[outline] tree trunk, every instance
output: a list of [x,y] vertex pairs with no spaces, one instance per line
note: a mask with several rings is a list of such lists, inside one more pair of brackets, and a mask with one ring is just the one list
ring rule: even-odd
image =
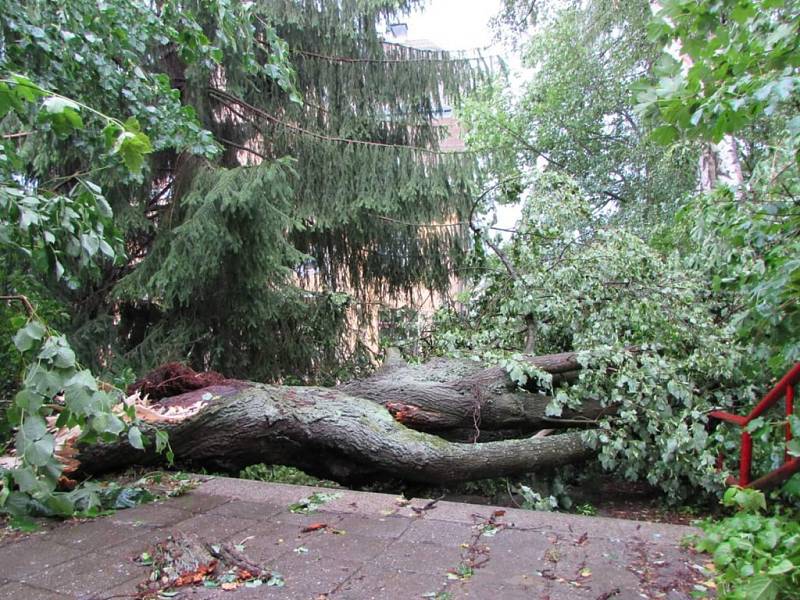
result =
[[[416,430],[434,432],[449,439],[468,441],[496,439],[499,431],[504,438],[522,436],[544,428],[575,427],[577,420],[589,424],[613,409],[602,406],[599,401],[590,399],[583,401],[580,411],[565,410],[559,419],[546,416],[546,408],[553,398],[540,392],[534,381],[529,384],[529,391],[520,390],[502,367],[487,368],[470,360],[437,359],[421,365],[406,365],[395,360],[367,379],[348,383],[337,389],[350,395],[368,399],[385,406],[398,421]],[[575,381],[580,368],[575,352],[527,358],[529,364],[552,374],[554,387]]]
[[[390,477],[435,484],[525,473],[582,461],[594,454],[578,432],[542,437],[473,444],[448,442],[437,436],[413,430],[394,419],[383,407],[368,399],[350,395],[341,390],[311,387],[292,387],[237,382],[201,388],[162,402],[167,407],[189,406],[205,399],[209,403],[198,412],[177,423],[158,425],[167,431],[177,461],[234,473],[246,466],[257,463],[293,465],[313,474],[343,482],[356,482]],[[136,451],[125,443],[79,446],[77,456],[83,473],[98,473],[138,464],[155,464],[164,460],[150,446],[148,451]]]

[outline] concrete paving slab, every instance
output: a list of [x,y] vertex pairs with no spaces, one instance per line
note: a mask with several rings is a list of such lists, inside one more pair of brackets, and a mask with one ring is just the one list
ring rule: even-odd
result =
[[27,575],[22,578],[22,583],[33,585],[70,596],[88,596],[94,594],[99,590],[112,588],[131,580],[139,578],[144,570],[127,557],[118,557],[112,550],[91,553],[49,569]]
[[183,510],[194,514],[208,511],[231,501],[231,499],[225,496],[201,493],[196,491],[195,493],[182,495],[169,501],[170,508]]
[[46,535],[32,539],[24,540],[0,548],[0,566],[5,577],[12,581],[20,581],[22,577],[35,573],[42,572],[85,554],[88,551],[48,541]]
[[458,547],[463,543],[468,542],[476,531],[472,526],[461,523],[456,523],[423,519],[413,520],[400,539],[405,542],[414,543],[418,542],[434,544],[443,546]]
[[285,511],[285,507],[270,503],[262,502],[254,502],[238,500],[231,500],[226,503],[209,510],[209,514],[217,514],[223,516],[260,521],[264,521],[269,520],[276,515]]
[[48,534],[46,539],[50,542],[65,545],[90,552],[104,546],[108,548],[118,545],[143,534],[143,527],[135,527],[129,523],[118,523],[108,519],[100,519],[95,521],[66,523]]
[[0,600],[64,600],[65,596],[59,593],[15,582],[0,586]]
[[425,594],[435,593],[446,589],[447,581],[439,575],[401,570],[389,570],[371,565],[367,565],[348,580],[337,590],[330,595],[331,600],[397,600],[402,598],[415,599],[423,598]]
[[375,566],[390,571],[404,571],[424,573],[437,575],[444,580],[449,569],[456,569],[461,561],[462,548],[458,546],[449,547],[423,543],[409,543],[401,541],[396,541],[387,547],[386,551],[372,561]]
[[357,514],[350,514],[345,516],[336,522],[336,527],[350,534],[354,534],[369,537],[383,539],[397,539],[407,530],[414,521],[412,519],[393,516],[386,517],[368,518],[363,515]]
[[[328,489],[213,478],[186,496],[119,512],[113,515],[84,523],[67,523],[45,532],[0,548],[0,573],[10,581],[0,585],[0,598],[87,600],[135,594],[137,584],[145,580],[150,571],[132,560],[178,531],[197,536],[202,541],[244,543],[244,554],[262,566],[281,573],[285,587],[242,588],[234,592],[200,588],[180,589],[181,600],[276,598],[287,600],[354,600],[422,598],[424,594],[447,591],[452,599],[467,599],[630,600],[647,599],[687,600],[693,584],[703,579],[695,567],[709,560],[681,548],[679,542],[692,528],[441,502],[419,514],[410,507],[422,507],[429,501],[413,499],[409,506],[400,506],[395,496],[347,491],[312,514],[292,514],[287,507],[316,491],[331,493]],[[472,559],[481,564],[454,581],[452,573]],[[302,533],[312,523],[326,523],[328,528]],[[493,517],[498,528],[485,528],[495,509],[506,511]]]
[[148,528],[159,528],[165,526],[174,524],[192,517],[191,513],[181,510],[169,507],[166,503],[161,502],[152,504],[144,505],[120,511],[119,511],[107,518],[115,523],[129,524],[135,527]]
[[175,530],[188,534],[199,534],[204,541],[219,543],[229,541],[236,537],[242,537],[242,533],[253,527],[253,521],[212,514],[200,514],[182,521],[173,526]]

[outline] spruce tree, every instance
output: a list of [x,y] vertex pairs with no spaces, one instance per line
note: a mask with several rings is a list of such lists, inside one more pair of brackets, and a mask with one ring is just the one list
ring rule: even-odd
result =
[[[75,291],[62,290],[79,312],[72,338],[96,368],[127,364],[138,370],[169,360],[189,360],[195,368],[214,368],[233,376],[262,379],[319,374],[343,358],[339,342],[346,333],[346,314],[372,294],[404,294],[418,286],[444,289],[467,240],[459,227],[423,227],[434,221],[464,221],[477,187],[477,167],[472,154],[440,152],[437,143],[447,133],[434,125],[436,114],[474,87],[484,65],[475,59],[388,43],[381,38],[384,25],[421,3],[415,0],[261,1],[248,3],[185,1],[149,8],[150,4],[131,3],[142,15],[141,43],[130,54],[142,64],[124,64],[123,73],[137,70],[169,91],[172,129],[156,119],[142,120],[157,149],[138,180],[104,180],[119,225],[124,231],[129,258]],[[81,150],[70,149],[52,156],[43,170],[52,173],[69,156],[69,169],[81,168]],[[27,20],[47,22],[57,3],[30,2]],[[105,96],[131,102],[127,85],[122,81]],[[157,23],[167,23],[179,36],[165,41]],[[311,271],[320,283],[311,291],[302,284]],[[91,11],[91,2],[72,9]],[[159,112],[164,103],[151,100]]]

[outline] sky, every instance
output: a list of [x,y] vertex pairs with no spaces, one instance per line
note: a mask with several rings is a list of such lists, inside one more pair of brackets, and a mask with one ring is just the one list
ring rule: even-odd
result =
[[407,18],[409,39],[429,39],[445,50],[466,50],[486,47],[492,44],[492,33],[489,26],[490,19],[500,11],[500,0],[429,0],[421,11],[416,11]]
[[[492,54],[503,54],[506,61],[513,70],[518,61],[505,50],[494,44],[493,33],[489,25],[490,19],[500,12],[501,0],[429,0],[421,11],[415,11],[406,18],[409,40],[426,39],[445,50],[453,51],[460,50],[469,50],[494,46]],[[503,228],[513,228],[520,216],[520,207],[516,205],[495,206],[496,226]]]

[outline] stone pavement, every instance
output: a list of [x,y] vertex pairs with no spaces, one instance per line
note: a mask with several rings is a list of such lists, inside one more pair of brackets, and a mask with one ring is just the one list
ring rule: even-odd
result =
[[[176,597],[185,600],[275,598],[288,600],[449,599],[623,600],[645,598],[687,599],[693,587],[704,579],[698,569],[708,559],[680,548],[680,539],[694,530],[681,526],[509,509],[438,501],[426,510],[427,500],[415,498],[405,507],[390,495],[273,484],[217,477],[208,479],[186,496],[137,507],[83,523],[67,523],[0,548],[0,599],[29,600],[135,598],[137,584],[146,580],[150,571],[132,560],[175,531],[193,533],[208,543],[244,542],[246,557],[283,575],[285,587],[242,588],[227,592],[199,587],[183,588]],[[321,506],[314,514],[294,514],[287,507],[314,492],[341,492],[341,496]],[[311,523],[324,523],[329,527],[302,534]]]

